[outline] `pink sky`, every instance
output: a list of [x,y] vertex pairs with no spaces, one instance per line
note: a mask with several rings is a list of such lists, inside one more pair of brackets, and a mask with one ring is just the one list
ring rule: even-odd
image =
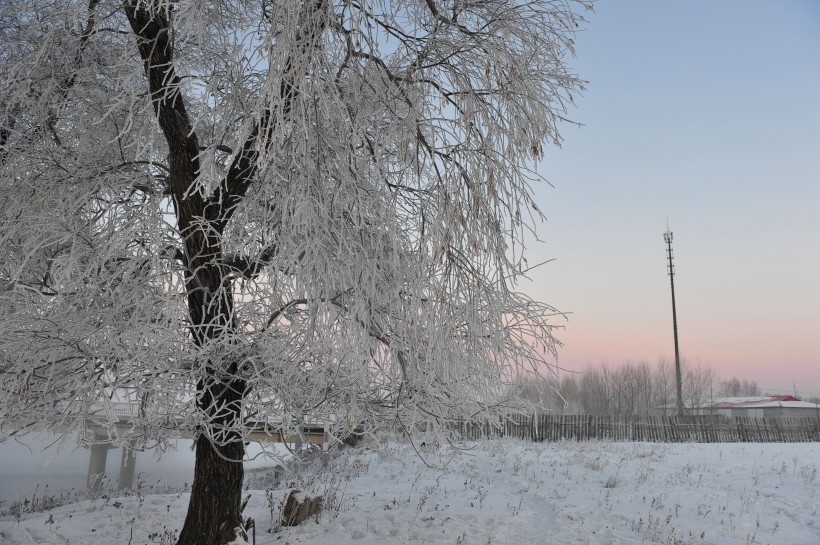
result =
[[674,236],[680,344],[683,357],[712,367],[721,377],[754,380],[762,387],[820,396],[820,69],[820,6],[815,2],[795,2],[784,5],[763,2],[671,3],[638,0],[624,4],[598,3],[586,30],[578,35],[576,70],[591,83],[567,116],[585,126],[564,126],[564,148],[550,151],[539,171],[556,187],[539,189],[539,205],[549,220],[538,232],[544,243],[529,244],[529,262],[556,260],[531,272],[532,283],[521,288],[572,315],[560,336],[564,343],[559,363],[578,371],[601,363],[674,358],[670,293],[663,237],[668,221]]

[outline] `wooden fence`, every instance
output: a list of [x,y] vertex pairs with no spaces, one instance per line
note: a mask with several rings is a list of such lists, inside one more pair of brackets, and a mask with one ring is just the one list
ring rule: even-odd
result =
[[473,439],[504,436],[536,441],[587,440],[640,441],[653,442],[801,442],[820,441],[820,419],[812,417],[774,417],[766,418],[699,416],[670,417],[593,415],[509,415],[496,424],[490,423],[479,424],[459,423],[458,430],[462,437]]

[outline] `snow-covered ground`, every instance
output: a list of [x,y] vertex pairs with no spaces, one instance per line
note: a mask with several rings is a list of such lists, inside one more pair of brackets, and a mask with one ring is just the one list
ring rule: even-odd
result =
[[[467,444],[465,449],[422,449],[420,457],[409,445],[394,441],[378,447],[349,450],[332,459],[325,470],[317,462],[277,485],[260,470],[249,472],[251,500],[245,512],[256,521],[256,544],[310,543],[320,545],[407,543],[420,544],[593,544],[742,545],[761,544],[820,545],[820,444],[666,444],[597,442],[531,443],[508,439]],[[187,493],[155,494],[145,492],[127,497],[86,500],[47,511],[0,518],[0,544],[30,544],[34,543],[130,545],[169,543],[182,521],[187,504]],[[319,516],[298,527],[273,529],[287,488],[293,484],[310,493],[325,494],[325,506]],[[5,463],[0,470],[0,483],[7,475]]]

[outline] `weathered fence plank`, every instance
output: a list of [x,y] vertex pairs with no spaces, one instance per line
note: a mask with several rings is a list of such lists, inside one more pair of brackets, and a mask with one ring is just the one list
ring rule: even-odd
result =
[[514,414],[503,419],[496,425],[486,422],[479,424],[460,421],[453,428],[461,437],[476,439],[486,437],[503,436],[535,441],[592,440],[673,442],[799,442],[820,441],[820,418],[808,417],[791,417],[759,418],[743,417],[725,418],[713,416],[686,416],[682,417],[594,415],[558,415],[548,414],[534,415]]

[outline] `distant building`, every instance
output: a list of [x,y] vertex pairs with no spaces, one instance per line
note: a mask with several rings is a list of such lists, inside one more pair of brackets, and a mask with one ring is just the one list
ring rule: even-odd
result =
[[779,396],[735,397],[719,398],[690,410],[690,414],[705,415],[716,415],[730,417],[751,417],[755,418],[770,417],[820,417],[820,405],[813,403],[802,401],[793,396],[783,395]]

